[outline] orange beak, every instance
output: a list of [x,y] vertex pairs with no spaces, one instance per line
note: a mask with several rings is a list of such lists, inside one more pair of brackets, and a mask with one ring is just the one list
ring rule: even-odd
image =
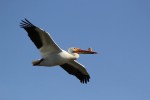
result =
[[97,54],[97,52],[93,52],[91,48],[90,48],[87,50],[83,50],[79,48],[75,50],[74,53],[83,54]]

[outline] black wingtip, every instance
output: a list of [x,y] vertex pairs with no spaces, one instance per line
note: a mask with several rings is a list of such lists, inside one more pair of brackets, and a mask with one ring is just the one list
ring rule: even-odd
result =
[[35,27],[30,21],[25,18],[24,20],[21,20],[20,25],[21,29],[22,28]]
[[30,21],[25,18],[25,21],[33,25]]
[[81,80],[80,78],[80,82],[84,84],[87,84],[89,82],[90,76],[89,75],[85,75],[84,78],[83,76]]

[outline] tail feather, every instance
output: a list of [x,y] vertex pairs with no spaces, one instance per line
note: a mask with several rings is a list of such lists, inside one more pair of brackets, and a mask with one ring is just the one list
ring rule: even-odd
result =
[[42,59],[38,60],[32,61],[32,65],[35,66],[40,64],[43,60],[44,59]]

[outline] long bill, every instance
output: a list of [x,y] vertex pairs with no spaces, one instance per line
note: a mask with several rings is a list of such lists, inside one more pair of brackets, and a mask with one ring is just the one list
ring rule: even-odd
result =
[[73,52],[76,52],[74,53],[83,54],[96,54],[98,53],[91,50],[85,50],[79,49]]

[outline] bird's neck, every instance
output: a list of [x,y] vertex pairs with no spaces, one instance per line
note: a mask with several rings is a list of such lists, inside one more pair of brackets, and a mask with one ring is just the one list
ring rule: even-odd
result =
[[79,54],[76,53],[72,53],[73,59],[78,59],[79,58]]

